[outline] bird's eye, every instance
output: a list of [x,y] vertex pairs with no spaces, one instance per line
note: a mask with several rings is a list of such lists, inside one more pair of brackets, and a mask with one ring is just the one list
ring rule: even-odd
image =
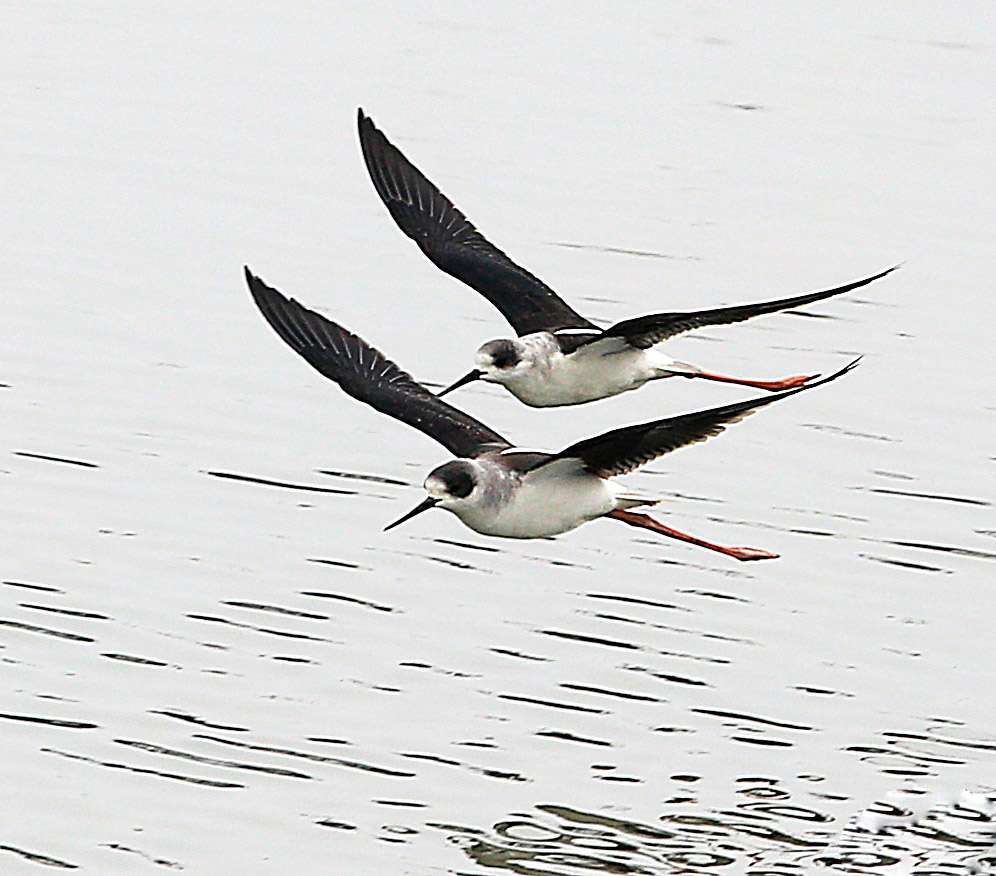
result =
[[520,356],[516,347],[513,342],[506,340],[494,342],[489,352],[493,366],[501,370],[512,368],[520,362]]
[[474,487],[474,477],[470,472],[464,469],[460,469],[449,474],[447,488],[449,493],[456,498],[465,498],[470,495]]

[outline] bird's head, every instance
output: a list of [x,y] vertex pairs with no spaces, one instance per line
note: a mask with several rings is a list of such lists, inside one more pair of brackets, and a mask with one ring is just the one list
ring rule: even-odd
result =
[[393,528],[422,512],[437,506],[458,513],[460,509],[473,502],[474,492],[478,485],[478,473],[474,464],[468,460],[453,460],[434,469],[426,478],[424,484],[428,497],[412,510],[386,527],[385,531]]
[[476,353],[474,369],[438,394],[441,397],[458,388],[478,379],[494,383],[506,383],[530,367],[530,359],[525,345],[519,339],[497,339],[483,344]]

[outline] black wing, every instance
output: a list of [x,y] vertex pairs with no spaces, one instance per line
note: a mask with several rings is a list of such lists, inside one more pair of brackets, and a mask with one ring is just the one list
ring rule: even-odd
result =
[[606,329],[596,337],[582,343],[591,343],[611,337],[620,337],[633,347],[645,349],[668,338],[684,332],[705,326],[740,322],[756,316],[798,307],[841,294],[866,285],[894,271],[899,264],[872,276],[830,289],[812,292],[798,296],[763,302],[697,311],[653,314],[625,320]]
[[624,427],[578,442],[539,464],[536,468],[558,459],[575,458],[581,460],[588,471],[603,477],[625,474],[669,452],[685,446],[703,441],[722,432],[726,426],[737,422],[757,409],[795,394],[835,380],[855,367],[859,360],[855,360],[840,370],[820,380],[769,396],[745,401],[641,424]]
[[480,293],[498,309],[519,335],[562,328],[594,328],[592,324],[574,311],[551,289],[484,238],[471,222],[398,150],[360,109],[358,113],[359,138],[365,162],[376,190],[402,231],[416,242],[429,259],[440,269],[467,284]]
[[263,315],[280,337],[318,371],[338,384],[348,394],[381,412],[400,420],[432,437],[458,457],[472,458],[483,452],[511,447],[510,443],[480,422],[438,398],[419,384],[407,373],[357,336],[269,286],[245,268],[245,274],[251,292]]

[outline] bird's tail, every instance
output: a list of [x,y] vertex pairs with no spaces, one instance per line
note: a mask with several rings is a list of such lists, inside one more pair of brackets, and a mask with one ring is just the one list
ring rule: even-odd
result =
[[636,507],[655,505],[663,500],[659,498],[654,498],[633,493],[622,493],[615,496],[616,510],[625,510]]

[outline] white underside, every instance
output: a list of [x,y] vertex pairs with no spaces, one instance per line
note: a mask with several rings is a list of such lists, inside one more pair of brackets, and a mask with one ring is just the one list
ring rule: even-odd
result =
[[642,350],[631,347],[620,339],[611,339],[584,346],[566,357],[558,351],[534,363],[529,368],[502,376],[501,382],[521,401],[533,407],[545,407],[578,404],[608,397],[637,388],[650,380],[695,370],[670,359],[655,349]]
[[618,485],[584,471],[577,460],[567,460],[542,467],[522,478],[506,502],[499,506],[463,502],[442,505],[454,513],[470,528],[482,534],[513,538],[534,538],[554,536],[574,529],[613,510],[652,503],[656,500],[631,494]]

